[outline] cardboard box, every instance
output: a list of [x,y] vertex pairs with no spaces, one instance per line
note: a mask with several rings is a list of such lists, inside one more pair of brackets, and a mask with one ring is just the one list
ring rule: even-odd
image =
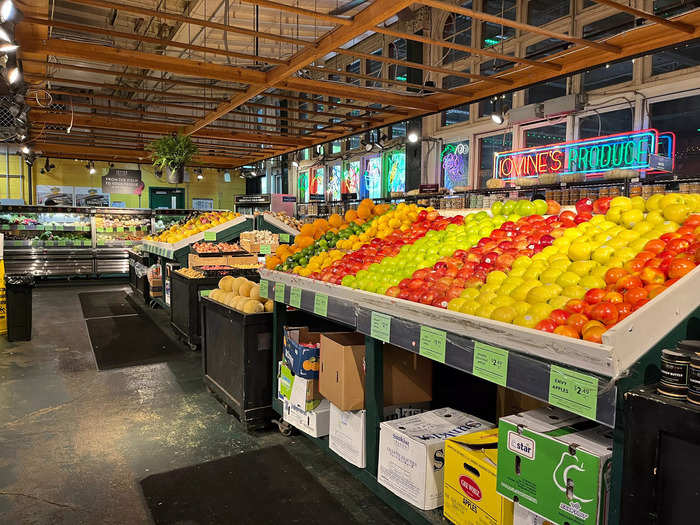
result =
[[208,265],[228,265],[227,258],[226,256],[217,256],[203,257],[199,255],[191,252],[188,256],[188,267],[191,268]]
[[[366,410],[354,411],[343,411],[331,403],[329,437],[329,448],[342,458],[360,468],[366,468]],[[429,409],[429,403],[419,403],[409,405],[384,407],[383,420],[391,420],[421,413]]]
[[444,443],[447,438],[493,428],[492,423],[449,408],[442,408],[380,424],[380,439],[378,481],[395,494],[419,508],[425,510],[437,508],[443,504],[444,483]]
[[492,429],[447,439],[445,446],[444,505],[444,516],[456,525],[513,525],[513,504],[498,494],[496,489],[497,479],[498,429]]
[[278,399],[289,402],[296,407],[306,411],[312,410],[320,404],[321,398],[318,388],[318,380],[312,380],[294,376],[289,368],[281,361],[278,365]]
[[342,333],[329,333],[321,334],[321,364],[319,377],[321,395],[330,401],[340,409],[345,411],[360,410],[364,408],[365,363],[365,336],[361,334],[352,332],[344,332]]
[[542,408],[548,406],[548,404],[535,398],[510,389],[499,386],[497,393],[497,414],[499,418],[505,416],[513,414]]
[[230,255],[225,256],[226,262],[223,264],[235,267],[241,265],[254,265],[258,264],[258,255]]
[[320,343],[321,334],[316,332],[310,332],[307,327],[285,327],[283,338],[283,346],[284,360],[287,365],[295,376],[311,379],[318,379],[320,366],[320,349],[305,347],[300,343],[315,344]]
[[498,476],[498,492],[510,500],[517,498],[520,504],[536,514],[555,523],[568,523],[572,525],[597,525],[606,523],[609,492],[612,449],[612,430],[565,411],[553,408],[544,408],[501,418],[499,423]]
[[[320,385],[321,394],[343,411],[360,410],[364,408],[365,362],[365,339],[363,335],[355,333],[321,334],[321,362]],[[390,406],[432,401],[432,361],[416,354],[391,345],[383,345],[383,366],[384,406]]]
[[314,410],[306,411],[292,405],[289,401],[284,400],[284,420],[296,428],[313,437],[320,437],[328,435],[329,431],[330,405],[327,400],[323,400]]
[[556,525],[551,522],[542,518],[531,512],[517,503],[514,503],[513,525]]

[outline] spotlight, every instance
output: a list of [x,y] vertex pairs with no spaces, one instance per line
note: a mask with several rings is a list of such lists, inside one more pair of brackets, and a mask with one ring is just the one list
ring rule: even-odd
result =
[[15,44],[9,43],[3,43],[5,44],[0,44],[0,53],[9,53],[13,52],[17,50],[19,46]]
[[497,124],[503,124],[505,120],[506,114],[509,109],[508,105],[504,101],[500,100],[496,100],[494,103],[492,100],[493,113],[492,111],[491,117],[492,121]]
[[21,76],[21,75],[20,71],[18,67],[14,67],[7,71],[7,77],[9,84],[13,84],[19,81]]
[[4,23],[14,18],[14,17],[17,12],[13,3],[12,0],[4,0],[0,6],[0,21]]
[[258,174],[254,171],[251,171],[251,175],[252,177],[256,177],[257,175]]
[[1,40],[7,43],[12,43],[12,39],[8,32],[2,27],[0,27],[0,40]]
[[90,175],[94,175],[96,172],[96,170],[94,166],[94,161],[90,161],[88,165],[89,169],[88,170]]
[[364,148],[366,152],[370,152],[373,148],[373,144],[371,143],[366,143],[364,146]]
[[299,166],[299,163],[295,160],[293,161],[292,162],[292,166],[296,168],[300,167]]
[[30,149],[25,145],[22,145],[21,148],[21,152],[26,155],[30,153]]
[[491,118],[494,123],[498,124],[502,124],[504,120],[503,115],[500,113],[492,113]]
[[414,132],[410,132],[408,135],[408,141],[412,143],[416,143],[419,139],[418,135]]
[[198,174],[197,177],[198,180],[202,180],[204,178],[202,174]]

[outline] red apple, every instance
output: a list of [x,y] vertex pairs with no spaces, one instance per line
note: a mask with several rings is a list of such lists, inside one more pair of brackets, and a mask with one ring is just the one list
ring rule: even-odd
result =
[[591,318],[601,322],[607,326],[611,326],[617,322],[619,317],[618,310],[615,304],[608,302],[600,302],[592,307],[591,312]]

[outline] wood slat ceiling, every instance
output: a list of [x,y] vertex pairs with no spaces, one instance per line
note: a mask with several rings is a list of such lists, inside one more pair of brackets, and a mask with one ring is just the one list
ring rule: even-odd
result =
[[[325,0],[208,0],[144,1],[112,2],[108,0],[32,0],[22,7],[26,17],[16,28],[26,80],[33,90],[32,137],[34,147],[54,156],[104,158],[114,149],[113,159],[142,161],[148,157],[143,148],[149,141],[164,133],[183,132],[191,135],[201,148],[197,161],[212,166],[235,167],[480,99],[699,37],[700,13],[697,9],[669,21],[610,0],[594,0],[645,21],[641,26],[598,43],[468,9],[440,0],[420,0],[413,8],[423,6],[515,28],[520,34],[533,33],[568,43],[569,49],[540,61],[503,54],[494,49],[476,49],[426,35],[415,35],[387,22],[411,7],[413,0],[377,0],[361,4],[351,1]],[[513,67],[491,76],[455,72],[441,66],[412,63],[367,54],[346,47],[349,42],[373,32],[513,63]],[[323,61],[336,53],[468,78],[469,82],[460,88],[421,90],[421,86],[335,70]],[[376,87],[364,87],[344,82],[353,78]],[[311,97],[323,97],[322,107],[314,106]]]

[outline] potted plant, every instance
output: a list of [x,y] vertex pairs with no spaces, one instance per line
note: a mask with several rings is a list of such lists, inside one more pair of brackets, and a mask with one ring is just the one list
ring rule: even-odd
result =
[[173,133],[172,135],[162,137],[150,143],[147,149],[152,152],[152,156],[153,166],[166,171],[168,181],[172,183],[182,182],[184,179],[184,166],[189,163],[198,150],[197,146],[194,144],[189,136],[180,134]]

